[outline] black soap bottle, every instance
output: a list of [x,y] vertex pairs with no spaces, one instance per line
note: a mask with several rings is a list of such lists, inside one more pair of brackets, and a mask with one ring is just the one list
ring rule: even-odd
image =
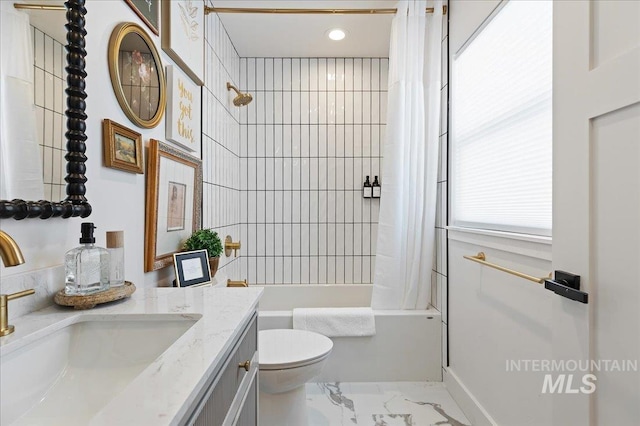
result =
[[372,197],[375,198],[380,198],[381,191],[381,187],[378,180],[378,176],[375,176],[374,181],[372,185]]
[[371,198],[372,196],[372,186],[369,179],[369,177],[367,174],[363,187],[363,197],[366,198]]

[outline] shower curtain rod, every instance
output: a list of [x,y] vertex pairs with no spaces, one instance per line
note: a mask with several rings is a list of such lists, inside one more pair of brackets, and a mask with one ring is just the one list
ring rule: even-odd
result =
[[[235,13],[258,14],[313,14],[317,15],[322,14],[347,15],[364,14],[374,15],[377,14],[395,14],[398,10],[394,8],[380,9],[306,9],[284,8],[279,9],[259,8],[220,8],[205,6],[205,15],[212,13]],[[426,8],[426,13],[434,13],[434,8],[431,7]],[[443,14],[447,14],[447,6],[442,6]]]
[[67,9],[64,5],[54,5],[36,4],[14,3],[14,8],[18,9],[41,10],[64,11]]
[[[395,14],[398,10],[394,8],[380,9],[286,9],[250,8],[218,8],[205,6],[205,15],[212,13],[234,13],[257,14],[312,14],[317,15],[322,14],[345,15],[368,14],[368,15],[389,14]],[[61,11],[67,10],[64,5],[53,5],[14,3],[16,9],[44,10]],[[426,13],[434,13],[434,7],[426,8]],[[447,15],[447,6],[442,6],[443,14]]]

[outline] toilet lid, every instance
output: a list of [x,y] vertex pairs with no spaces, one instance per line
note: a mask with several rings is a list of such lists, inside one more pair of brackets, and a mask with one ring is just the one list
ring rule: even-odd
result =
[[334,343],[326,336],[313,332],[303,330],[283,329],[275,329],[273,330],[265,330],[259,331],[259,367],[264,370],[287,369],[307,365],[325,358],[331,351]]

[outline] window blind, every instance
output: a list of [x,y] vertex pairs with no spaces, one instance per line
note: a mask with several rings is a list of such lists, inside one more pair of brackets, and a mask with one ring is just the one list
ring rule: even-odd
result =
[[452,67],[451,101],[452,193],[452,224],[458,226],[551,236],[552,212],[552,5],[550,1],[510,1],[496,13],[455,58]]

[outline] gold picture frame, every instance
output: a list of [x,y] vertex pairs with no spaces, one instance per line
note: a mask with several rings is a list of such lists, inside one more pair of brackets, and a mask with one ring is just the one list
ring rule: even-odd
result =
[[147,26],[157,37],[160,33],[159,31],[160,21],[160,9],[159,0],[124,0],[129,6]]
[[104,166],[133,173],[144,174],[143,163],[143,159],[142,138],[141,134],[108,119],[103,119],[103,144]]
[[159,53],[149,35],[136,23],[124,22],[115,27],[110,37],[108,51],[108,63],[111,82],[117,100],[121,108],[129,120],[138,127],[147,128],[155,128],[160,122],[164,114],[166,105],[166,84],[163,65]]
[[162,2],[162,24],[161,45],[166,54],[199,86],[204,86],[204,71],[205,67],[204,54],[205,45],[204,40],[204,16],[205,2],[201,0],[173,0]]
[[145,273],[163,268],[173,263],[173,254],[180,251],[185,240],[201,226],[202,190],[202,164],[201,160],[190,155],[165,143],[151,139],[148,152],[148,164],[146,186],[145,260]]

